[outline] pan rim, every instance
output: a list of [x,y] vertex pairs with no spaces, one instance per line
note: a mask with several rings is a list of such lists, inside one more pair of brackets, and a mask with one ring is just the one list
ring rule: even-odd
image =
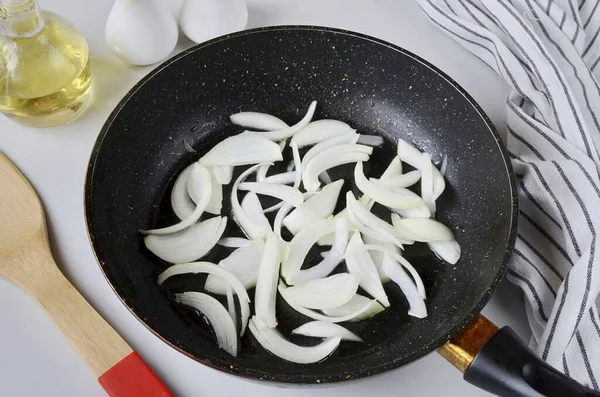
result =
[[[88,238],[96,261],[104,277],[117,297],[136,319],[153,334],[173,349],[198,362],[225,373],[245,378],[263,380],[279,383],[306,384],[322,384],[357,379],[385,372],[413,362],[438,348],[466,327],[483,308],[487,304],[500,281],[504,278],[516,239],[518,206],[516,181],[509,155],[496,128],[478,103],[455,81],[440,69],[412,52],[381,39],[357,32],[336,28],[308,25],[279,25],[246,30],[218,37],[185,50],[162,63],[146,75],[127,92],[115,107],[104,123],[91,151],[84,183],[84,218]],[[495,277],[486,290],[479,298],[468,314],[441,336],[410,354],[376,366],[357,370],[350,374],[340,372],[321,376],[296,374],[292,375],[273,374],[243,367],[232,366],[225,363],[207,361],[180,348],[155,331],[143,318],[134,304],[128,305],[126,296],[120,292],[117,283],[113,282],[105,270],[105,261],[95,235],[95,230],[91,220],[92,206],[92,184],[96,164],[104,139],[120,112],[141,87],[170,65],[191,54],[211,45],[234,38],[274,31],[304,31],[302,30],[317,31],[345,35],[375,43],[401,53],[426,67],[450,84],[473,108],[482,119],[495,142],[502,157],[506,170],[511,195],[510,228],[506,242],[506,251]]]

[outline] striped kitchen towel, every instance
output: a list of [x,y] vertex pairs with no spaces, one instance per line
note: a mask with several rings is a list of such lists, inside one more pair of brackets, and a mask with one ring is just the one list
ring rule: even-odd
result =
[[518,179],[520,212],[517,243],[508,269],[508,278],[522,289],[526,298],[525,306],[533,336],[530,344],[544,360],[585,385],[598,390],[600,381],[600,320],[598,313],[600,282],[600,91],[600,0],[416,0],[434,25],[468,49],[505,79],[511,90],[506,102],[508,138],[507,143]]

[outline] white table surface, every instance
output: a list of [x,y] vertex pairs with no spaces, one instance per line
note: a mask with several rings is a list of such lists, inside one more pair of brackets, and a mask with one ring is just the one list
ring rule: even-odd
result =
[[[242,380],[213,370],[181,355],[149,333],[125,308],[107,284],[97,265],[88,242],[83,217],[83,183],[87,163],[92,146],[106,117],[121,98],[151,67],[137,68],[124,65],[109,52],[103,38],[104,23],[112,4],[112,0],[39,0],[42,7],[69,18],[89,41],[93,62],[94,94],[92,103],[81,117],[68,125],[45,129],[26,128],[0,116],[0,150],[9,156],[32,182],[45,204],[55,256],[65,273],[82,293],[147,361],[178,396],[270,396],[293,397],[309,395],[316,397],[399,395],[404,396],[488,396],[465,382],[460,373],[435,353],[405,367],[368,379],[308,389],[291,387],[277,388],[272,385]],[[308,24],[338,27],[368,34],[392,42],[416,53],[441,68],[466,89],[481,105],[501,132],[505,130],[504,103],[508,90],[502,81],[480,61],[431,25],[414,2],[410,0],[249,0],[249,27],[284,24]],[[26,294],[10,283],[0,280],[0,396],[12,397],[21,396],[105,396],[104,391],[40,307]],[[526,340],[530,339],[519,290],[504,281],[483,313],[498,324],[511,326]],[[181,38],[177,52],[189,46],[189,41]]]

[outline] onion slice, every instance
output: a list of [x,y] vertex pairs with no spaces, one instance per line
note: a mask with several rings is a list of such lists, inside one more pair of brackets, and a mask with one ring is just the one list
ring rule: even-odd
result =
[[250,313],[249,303],[250,299],[243,285],[239,279],[229,271],[221,267],[209,262],[192,262],[188,263],[174,265],[168,268],[158,276],[158,284],[160,285],[169,278],[176,275],[191,273],[193,274],[204,273],[213,274],[223,278],[232,286],[236,293],[241,309],[242,323],[240,336],[244,334],[248,321]]
[[218,243],[219,245],[230,248],[236,248],[245,247],[251,244],[251,241],[244,238],[234,237],[227,237],[219,240]]
[[237,316],[236,312],[234,296],[232,288],[228,285],[226,297],[227,295],[227,308],[230,316],[234,325],[234,328],[237,329]]
[[343,217],[336,220],[335,231],[335,240],[331,250],[325,254],[321,262],[308,269],[299,271],[290,278],[290,284],[301,284],[313,280],[328,276],[343,259],[343,256],[346,249],[349,237],[348,220]]
[[403,219],[393,213],[391,217],[393,226],[398,234],[402,238],[412,239],[413,240],[423,242],[448,241],[454,240],[454,236],[451,230],[443,224],[431,218],[407,218]]
[[413,170],[405,174],[400,174],[388,176],[384,179],[383,177],[377,181],[379,181],[389,188],[402,188],[411,186],[417,183],[421,178],[421,171],[417,170]]
[[258,164],[249,168],[240,175],[234,183],[231,193],[231,198],[230,200],[232,208],[234,220],[236,221],[244,233],[251,239],[257,239],[262,238],[265,234],[264,228],[260,225],[255,224],[254,222],[242,208],[239,202],[237,192],[239,184],[248,177],[251,173],[256,171],[263,164]]
[[256,318],[260,323],[265,325],[270,328],[276,328],[277,322],[275,310],[278,280],[280,264],[280,254],[279,237],[273,233],[269,233],[266,239],[264,249],[259,268],[255,294],[255,308]]
[[256,318],[254,316],[250,321],[249,329],[261,346],[273,354],[287,361],[302,364],[316,363],[323,360],[336,350],[340,343],[341,338],[331,338],[326,340],[315,346],[306,347],[297,345],[284,338],[277,330],[266,327],[261,327]]
[[222,185],[227,185],[231,182],[233,174],[234,168],[233,166],[218,166],[213,168],[213,174],[218,183]]
[[294,286],[287,289],[287,299],[307,308],[316,309],[324,309],[341,306],[349,301],[356,293],[359,283],[358,277],[354,274],[344,273],[340,273],[321,279],[315,279],[303,284]]
[[403,268],[399,264],[392,260],[384,260],[382,271],[389,276],[391,280],[399,286],[407,299],[410,307],[408,313],[410,315],[419,318],[423,318],[427,316],[427,311],[426,306],[415,285]]
[[437,256],[443,260],[451,264],[456,264],[459,259],[461,255],[461,250],[460,246],[456,240],[452,240],[450,241],[443,241],[429,242],[428,244],[430,248],[434,253]]
[[401,175],[403,170],[402,162],[398,156],[395,156],[391,161],[386,169],[382,175],[381,174],[380,180],[385,183],[389,178],[399,175]]
[[259,181],[257,177],[257,182],[271,183],[276,184],[283,184],[285,185],[290,184],[295,182],[296,176],[297,173],[292,171],[293,172],[286,172],[269,176],[270,177],[265,177],[263,181]]
[[379,203],[392,209],[402,210],[426,207],[426,205],[420,197],[408,189],[402,188],[395,189],[393,191],[387,188],[382,184],[367,180],[364,174],[362,162],[357,162],[354,173],[354,177],[356,185],[363,193]]
[[286,253],[281,268],[282,275],[286,281],[293,279],[294,275],[300,270],[305,259],[309,251],[319,238],[335,231],[335,222],[332,218],[314,222],[309,225],[298,232],[288,245],[286,249]]
[[266,195],[277,198],[296,207],[300,206],[304,201],[303,195],[299,190],[289,186],[277,184],[254,182],[244,182],[239,185],[239,190],[245,190],[262,195]]
[[[356,322],[368,319],[385,310],[385,308],[378,302],[358,294],[356,294],[350,301],[343,305],[335,308],[325,309],[322,310],[324,314],[334,317],[340,317],[352,315],[354,316],[347,320],[349,322]],[[369,310],[362,310],[367,306]],[[360,314],[353,315],[358,312]]]
[[359,135],[355,133],[346,134],[335,136],[320,142],[307,151],[302,160],[302,166],[305,167],[310,161],[314,157],[325,150],[330,148],[342,145],[352,144],[356,144],[358,140]]
[[319,194],[314,195],[305,201],[302,205],[298,207],[283,220],[283,225],[294,235],[300,230],[305,227],[310,223],[327,217],[333,214],[344,180],[338,180],[322,188]]
[[313,116],[316,109],[317,101],[312,101],[304,117],[296,124],[292,126],[277,130],[265,132],[246,131],[243,135],[260,135],[263,137],[272,141],[280,141],[291,137],[297,132],[309,124]]
[[304,187],[307,191],[314,191],[318,189],[320,185],[318,178],[319,174],[333,167],[349,163],[367,161],[372,152],[373,148],[363,145],[349,144],[345,144],[328,148],[313,157],[304,167],[302,176]]
[[353,341],[358,342],[362,342],[362,339],[357,335],[345,328],[337,324],[325,321],[313,321],[304,324],[292,331],[292,334],[297,334],[310,337],[323,338],[341,338],[341,340]]
[[217,341],[219,347],[235,357],[238,353],[238,340],[236,332],[236,327],[228,312],[221,303],[211,296],[198,292],[186,292],[175,295],[175,301],[180,304],[193,308],[204,315],[211,325],[214,331]]
[[210,173],[207,168],[197,163],[193,163],[187,184],[188,188],[188,192],[194,192],[194,196],[192,196],[192,200],[196,203],[196,207],[193,212],[188,217],[176,224],[168,227],[157,229],[147,230],[143,230],[140,232],[147,234],[156,234],[163,235],[178,232],[196,223],[200,218],[207,206],[210,200],[212,194]]
[[434,197],[434,181],[433,166],[430,155],[426,153],[422,153],[422,165],[421,196],[427,205],[429,209],[432,216],[435,214],[436,209],[436,205]]
[[346,134],[354,134],[355,130],[345,123],[341,121],[329,119],[323,119],[321,120],[313,121],[296,133],[290,142],[296,144],[298,148],[318,144],[318,143],[333,137]]
[[[422,171],[422,152],[420,151],[412,145],[400,138],[397,147],[398,157],[415,168]],[[433,179],[434,191],[433,198],[435,200],[441,195],[445,188],[445,182],[444,178],[438,169],[434,165],[433,170]]]
[[247,216],[253,223],[255,228],[259,228],[261,233],[263,236],[267,233],[271,231],[271,227],[268,220],[264,214],[260,201],[257,196],[254,192],[248,192],[242,201],[241,207],[244,212]]
[[198,223],[178,232],[166,235],[149,235],[144,238],[144,242],[147,248],[155,255],[168,262],[175,263],[189,262],[200,258],[207,254],[216,244],[225,230],[227,218],[214,217]]
[[171,202],[172,208],[175,214],[180,220],[184,220],[191,215],[196,207],[195,203],[193,202],[188,193],[187,185],[190,174],[192,170],[192,165],[190,165],[181,172],[176,179],[171,192]]
[[205,166],[232,166],[274,162],[283,160],[282,154],[279,145],[257,134],[240,134],[225,139],[217,144],[206,154],[198,161]]
[[288,125],[282,120],[272,115],[258,112],[240,112],[230,116],[231,123],[247,128],[251,128],[268,131],[284,129],[288,128]]
[[[264,248],[264,242],[260,240],[251,241],[248,246],[239,248],[234,251],[226,258],[220,261],[217,265],[230,272],[241,282],[246,290],[255,287],[257,282],[259,268]],[[205,291],[218,294],[226,294],[230,284],[221,277],[214,275],[208,275],[204,287]]]
[[214,167],[211,171],[211,197],[205,211],[218,216],[221,212],[223,204],[223,189],[221,184],[217,180],[214,174]]
[[[363,306],[359,308],[357,308],[355,312],[351,312],[340,316],[329,316],[301,306],[290,300],[288,300],[287,293],[287,288],[281,281],[278,288],[278,289],[283,298],[290,307],[299,313],[307,317],[315,320],[326,321],[334,323],[349,321],[363,314],[371,311],[374,306],[379,304],[376,300],[371,300]],[[325,309],[329,311],[334,309]]]
[[377,269],[362,240],[359,233],[354,233],[348,244],[346,252],[346,264],[349,272],[358,276],[360,281],[359,282],[360,287],[386,307],[390,306],[388,298],[383,288]]

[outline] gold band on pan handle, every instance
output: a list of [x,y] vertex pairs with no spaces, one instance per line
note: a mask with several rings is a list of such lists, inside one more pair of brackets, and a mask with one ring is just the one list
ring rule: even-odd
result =
[[436,351],[459,370],[464,373],[471,363],[478,352],[497,332],[499,328],[485,317],[479,313],[474,320],[462,331],[447,342]]

